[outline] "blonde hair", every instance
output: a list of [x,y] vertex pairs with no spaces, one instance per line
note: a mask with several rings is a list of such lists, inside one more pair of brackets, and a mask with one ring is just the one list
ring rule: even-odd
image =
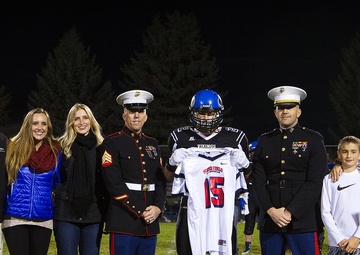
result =
[[360,139],[354,136],[346,136],[344,137],[340,140],[338,144],[337,151],[339,152],[343,144],[353,143],[357,145],[359,150],[360,150]]
[[20,169],[29,159],[34,149],[35,145],[33,136],[32,131],[33,118],[34,114],[43,114],[46,116],[48,129],[47,136],[42,140],[49,145],[57,160],[58,149],[53,145],[57,142],[53,136],[53,129],[50,118],[49,114],[44,109],[40,108],[35,108],[27,113],[23,121],[22,125],[18,134],[11,138],[10,139],[7,146],[5,161],[5,164],[8,176],[8,184],[15,182],[17,176]]
[[77,135],[77,133],[74,128],[74,123],[76,112],[81,109],[85,111],[89,118],[90,122],[90,127],[92,131],[96,137],[97,141],[97,146],[101,144],[104,138],[103,137],[101,133],[102,130],[100,125],[95,118],[91,110],[87,105],[79,103],[77,103],[69,110],[65,126],[65,131],[63,135],[59,138],[60,145],[63,150],[64,153],[67,158],[71,157],[72,154],[71,147]]

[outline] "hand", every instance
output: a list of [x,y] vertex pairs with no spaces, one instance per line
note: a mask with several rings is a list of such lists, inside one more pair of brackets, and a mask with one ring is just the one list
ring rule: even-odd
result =
[[179,148],[174,151],[169,159],[169,163],[171,166],[175,166],[179,164],[187,157],[189,153],[188,153],[187,149],[183,148]]
[[291,221],[291,213],[284,208],[285,207],[277,208],[271,207],[271,208],[267,210],[267,212],[276,225],[277,225],[280,227],[284,227],[288,225]]
[[245,154],[242,149],[235,149],[230,152],[230,161],[231,165],[239,169],[240,168],[246,168],[249,164],[249,162]]
[[344,239],[338,243],[339,248],[344,251],[345,251],[345,249],[348,243],[348,240],[346,239]]
[[359,238],[358,238],[354,236],[353,236],[347,240],[347,244],[342,248],[344,251],[351,254],[355,252],[357,249],[359,245]]
[[145,210],[142,215],[142,217],[146,223],[146,224],[150,224],[154,222],[158,217],[161,213],[161,209],[156,206],[150,205]]
[[331,178],[333,182],[337,182],[338,181],[340,176],[343,171],[342,167],[340,166],[342,165],[337,164],[331,169],[330,174],[330,178]]

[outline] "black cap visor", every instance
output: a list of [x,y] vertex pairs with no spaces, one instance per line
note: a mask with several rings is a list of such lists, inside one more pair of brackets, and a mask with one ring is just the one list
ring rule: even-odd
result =
[[132,103],[130,104],[126,104],[123,106],[129,110],[141,110],[148,109],[148,105],[147,104],[139,103]]
[[299,103],[292,102],[286,103],[277,104],[274,106],[281,110],[282,109],[291,109],[298,105],[299,105]]

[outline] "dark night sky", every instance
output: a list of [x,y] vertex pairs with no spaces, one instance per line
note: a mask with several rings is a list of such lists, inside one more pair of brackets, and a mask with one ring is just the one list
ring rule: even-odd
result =
[[347,46],[351,39],[360,28],[360,3],[348,3],[344,1],[329,1],[324,4],[315,4],[310,1],[272,1],[268,4],[260,1],[247,1],[157,0],[137,1],[109,0],[97,0],[65,1],[48,1],[9,6],[0,3],[0,85],[5,85],[12,94],[16,115],[22,117],[26,109],[27,93],[36,85],[36,76],[45,65],[48,54],[58,43],[64,32],[73,27],[77,29],[85,45],[91,47],[91,53],[96,55],[97,64],[103,68],[103,76],[113,81],[121,80],[120,66],[127,62],[134,52],[142,50],[142,38],[155,14],[167,12],[171,13],[176,9],[185,14],[191,12],[197,18],[202,38],[205,42],[211,44],[211,54],[215,56],[221,77],[220,84],[221,90],[231,92],[224,99],[225,107],[231,107],[235,119],[232,125],[245,131],[250,141],[256,139],[258,135],[277,126],[272,110],[272,103],[267,97],[267,91],[273,87],[283,85],[293,85],[301,87],[308,92],[308,97],[302,104],[303,114],[300,118],[300,124],[319,131],[324,135],[326,144],[332,141],[327,132],[327,127],[335,125],[334,113],[327,96],[329,81],[335,79],[340,67],[341,49]]

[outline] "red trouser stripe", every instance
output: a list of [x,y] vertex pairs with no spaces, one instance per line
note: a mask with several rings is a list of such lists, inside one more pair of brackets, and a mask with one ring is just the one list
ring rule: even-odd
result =
[[319,242],[318,237],[318,232],[314,232],[314,239],[315,243],[314,247],[315,245],[315,250],[314,254],[317,255],[321,255],[320,252]]
[[115,235],[112,233],[110,233],[110,255],[115,255],[115,242],[114,238],[115,240]]

